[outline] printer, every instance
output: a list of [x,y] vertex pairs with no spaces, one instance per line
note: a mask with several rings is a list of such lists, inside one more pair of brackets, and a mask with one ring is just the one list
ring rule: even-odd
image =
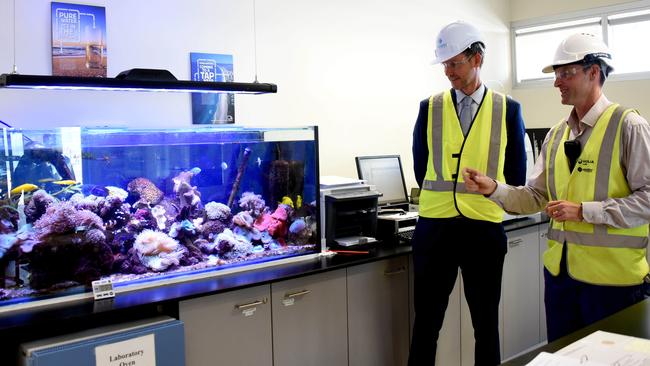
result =
[[376,236],[377,222],[377,202],[381,194],[375,190],[374,186],[368,185],[362,180],[341,177],[323,176],[320,180],[321,229],[322,234],[321,241],[322,251],[329,247],[366,247],[377,242]]
[[378,215],[377,238],[388,244],[396,245],[403,244],[410,244],[419,216],[418,212],[405,211],[399,212],[391,212],[387,213],[380,210]]

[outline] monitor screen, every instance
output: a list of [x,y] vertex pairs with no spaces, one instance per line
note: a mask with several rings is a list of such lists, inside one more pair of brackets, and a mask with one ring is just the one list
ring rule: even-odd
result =
[[359,178],[365,180],[368,184],[376,186],[376,189],[384,195],[379,198],[378,204],[381,206],[396,204],[408,204],[408,198],[402,170],[401,160],[399,155],[384,155],[382,156],[368,156],[356,157],[356,163]]

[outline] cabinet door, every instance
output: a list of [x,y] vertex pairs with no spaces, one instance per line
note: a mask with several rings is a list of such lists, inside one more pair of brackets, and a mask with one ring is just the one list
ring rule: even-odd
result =
[[[348,361],[347,315],[346,310],[346,269],[334,271],[278,282],[271,285],[272,310],[273,314],[273,355],[274,365],[290,366],[347,365]],[[255,349],[249,347],[249,352]]]
[[186,366],[210,366],[218,364],[237,366],[260,365],[272,366],[272,355],[270,289],[269,284],[251,288],[183,301],[179,302],[179,319],[184,322],[185,332]]
[[539,226],[534,226],[513,231],[508,233],[508,252],[505,259],[502,288],[503,322],[503,359],[509,358],[539,343],[539,307],[540,301],[539,278]]
[[544,279],[544,275],[543,254],[547,247],[547,233],[549,224],[543,224],[539,226],[539,253],[540,257],[539,264],[539,276],[540,296],[539,308],[540,324],[540,343],[547,342],[547,334],[546,319],[544,297],[545,284]]
[[406,365],[408,359],[409,341],[408,273],[406,256],[350,267],[347,271],[348,322],[349,346],[349,364],[357,366],[397,366]]

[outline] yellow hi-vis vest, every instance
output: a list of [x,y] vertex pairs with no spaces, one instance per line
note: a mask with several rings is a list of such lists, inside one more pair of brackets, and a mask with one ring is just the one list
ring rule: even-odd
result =
[[[646,247],[648,243],[649,225],[645,224],[640,226],[623,229],[574,221],[558,222],[552,220],[548,234],[548,247],[543,256],[544,266],[553,275],[559,275],[563,244],[567,243],[567,269],[570,276],[576,280],[597,285],[614,285],[623,286],[641,284],[649,269],[646,259]],[[566,200],[577,203],[593,201],[603,201],[608,198],[620,198],[628,196],[631,192],[620,164],[620,132],[624,116],[631,111],[617,105],[612,105],[599,117],[589,138],[577,160],[574,170],[570,172],[564,149],[564,142],[568,139],[569,129],[564,121],[552,128],[546,152],[546,179],[549,200]]]
[[461,215],[468,218],[493,222],[502,222],[504,212],[501,207],[481,194],[467,192],[460,170],[464,167],[472,167],[500,181],[505,181],[503,170],[507,138],[505,120],[506,96],[487,89],[484,98],[466,137],[463,135],[450,91],[432,96],[429,101],[427,136],[429,154],[426,173],[420,194],[419,213],[421,217],[434,218],[447,218]]

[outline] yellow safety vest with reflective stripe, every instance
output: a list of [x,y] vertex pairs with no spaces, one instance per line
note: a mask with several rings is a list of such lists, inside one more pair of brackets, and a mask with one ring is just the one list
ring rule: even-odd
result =
[[[649,269],[646,259],[646,247],[648,243],[649,224],[624,229],[573,221],[559,222],[552,220],[548,235],[548,247],[544,254],[544,266],[553,275],[559,275],[563,243],[567,243],[567,269],[570,276],[579,281],[599,285],[632,285],[641,284]],[[549,200],[566,200],[577,203],[595,201],[603,201],[608,198],[620,198],[628,196],[631,192],[620,164],[620,138],[622,122],[626,114],[631,111],[617,105],[611,105],[599,118],[576,163],[574,170],[570,172],[564,149],[564,142],[568,139],[570,130],[564,121],[552,128],[546,152],[546,176]]]
[[505,119],[506,97],[502,94],[487,90],[466,138],[463,134],[450,91],[432,96],[429,101],[427,136],[429,154],[426,173],[420,194],[419,213],[421,217],[434,218],[447,218],[461,215],[468,218],[493,222],[502,222],[504,212],[501,207],[481,194],[467,192],[460,170],[464,167],[472,167],[500,181],[504,181],[503,169],[505,157],[505,150],[507,139]]

